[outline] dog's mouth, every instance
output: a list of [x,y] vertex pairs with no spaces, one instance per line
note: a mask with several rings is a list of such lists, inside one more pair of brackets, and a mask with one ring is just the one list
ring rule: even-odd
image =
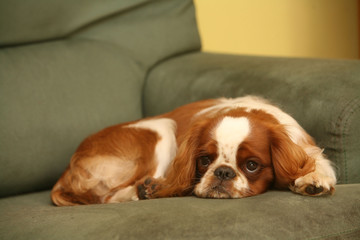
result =
[[232,198],[232,196],[228,189],[220,182],[221,183],[211,185],[207,190],[205,196],[207,198]]

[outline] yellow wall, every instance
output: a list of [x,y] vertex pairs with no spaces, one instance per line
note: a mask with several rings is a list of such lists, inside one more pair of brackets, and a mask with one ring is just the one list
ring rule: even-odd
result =
[[202,38],[203,50],[216,52],[246,54],[305,57],[336,58],[345,58],[354,59],[359,58],[359,35],[358,0],[195,0],[199,30]]

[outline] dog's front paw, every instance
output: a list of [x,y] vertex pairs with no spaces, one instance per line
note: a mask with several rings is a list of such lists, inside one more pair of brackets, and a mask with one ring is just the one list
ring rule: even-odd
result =
[[156,196],[155,195],[158,190],[160,186],[160,185],[156,179],[149,177],[148,178],[144,178],[146,179],[137,184],[137,193],[140,200],[156,198]]
[[294,183],[289,186],[290,190],[291,190],[296,193],[302,194],[303,195],[314,196],[318,196],[328,194],[333,194],[335,190],[335,187],[336,179],[333,178],[328,176],[323,175],[317,172],[312,172],[302,177],[296,179]]

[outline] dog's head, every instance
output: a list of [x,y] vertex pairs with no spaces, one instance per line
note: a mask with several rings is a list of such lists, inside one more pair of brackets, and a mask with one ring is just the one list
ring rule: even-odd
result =
[[285,128],[271,115],[259,110],[246,111],[242,109],[237,109],[226,112],[208,116],[197,117],[191,127],[180,141],[178,153],[169,176],[172,184],[169,188],[178,189],[177,195],[186,195],[192,192],[198,197],[213,198],[241,198],[255,195],[265,192],[270,186],[274,185],[279,188],[285,188],[300,175],[313,170],[314,164],[302,148],[291,140]]

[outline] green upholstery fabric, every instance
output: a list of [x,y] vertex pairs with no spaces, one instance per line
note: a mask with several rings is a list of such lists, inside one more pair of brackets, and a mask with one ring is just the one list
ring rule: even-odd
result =
[[[159,61],[181,53],[200,49],[200,44],[194,17],[194,8],[191,1],[176,0],[168,1],[149,1],[139,5],[140,1],[108,1],[104,2],[94,1],[89,2],[65,1],[52,2],[38,0],[27,3],[23,1],[0,1],[0,104],[1,108],[0,129],[0,197],[50,188],[63,172],[77,146],[86,136],[107,126],[142,117],[142,99],[143,83],[148,70]],[[22,19],[17,17],[23,13]],[[31,44],[25,42],[38,41]],[[31,27],[31,31],[26,28]]]
[[90,239],[353,239],[360,234],[360,189],[357,185],[338,185],[335,196],[318,198],[306,197],[287,192],[270,191],[264,194],[249,198],[228,200],[202,199],[192,197],[149,200],[117,204],[78,206],[80,207],[53,207],[48,200],[49,191],[16,197],[5,198],[0,201],[0,209],[4,209],[1,215],[0,234],[1,239]]
[[340,183],[360,183],[360,147],[359,143],[360,135],[360,84],[360,61],[339,60],[301,59],[275,58],[213,54],[207,53],[194,53],[175,58],[158,65],[149,75],[146,83],[145,100],[145,112],[146,116],[155,115],[169,111],[178,106],[201,99],[220,97],[236,97],[246,95],[259,95],[271,100],[282,107],[285,111],[289,113],[313,136],[328,156],[337,165],[338,178]]
[[11,45],[55,39],[66,37],[81,28],[97,22],[102,19],[121,14],[129,9],[138,7],[151,1],[148,0],[124,0],[120,1],[102,0],[104,1],[89,0],[71,1],[73,0],[53,1],[40,0],[32,1],[26,1],[18,0],[6,1],[4,0],[0,2],[0,41],[2,45]]
[[[242,239],[360,239],[360,146],[357,142],[360,138],[359,106],[360,62],[356,61],[273,58],[201,53],[192,0],[138,0],[104,1],[86,0],[75,1],[65,0],[45,1],[0,0],[0,198],[0,239]],[[116,204],[64,207],[56,207],[51,204],[49,190],[64,170],[77,146],[84,137],[107,126],[165,112],[183,104],[196,100],[223,96],[236,97],[250,94],[262,95],[278,103],[298,120],[316,139],[337,166],[340,182],[357,184],[336,185],[336,195],[316,198],[305,197],[286,191],[272,191],[250,198],[231,200],[201,199],[192,197],[160,199]]]
[[121,53],[91,41],[59,41],[46,44],[0,50],[0,63],[2,67],[0,71],[0,101],[2,116],[0,120],[0,159],[1,163],[0,186],[1,196],[47,188],[51,187],[69,162],[72,153],[83,138],[105,126],[141,117],[141,92],[144,73],[136,64],[127,58],[122,57]]

